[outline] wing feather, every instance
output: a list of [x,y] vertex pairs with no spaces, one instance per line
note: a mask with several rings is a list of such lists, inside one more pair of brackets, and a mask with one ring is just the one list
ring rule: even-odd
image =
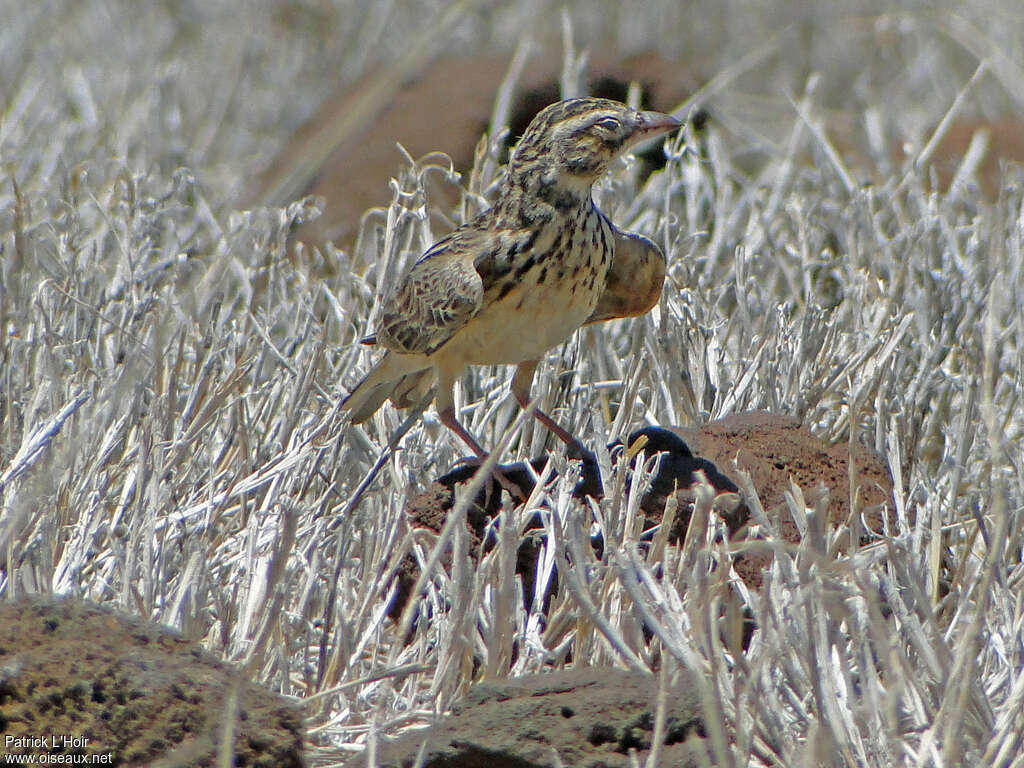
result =
[[378,343],[401,354],[431,354],[444,344],[480,310],[483,297],[483,283],[473,264],[471,244],[462,232],[458,231],[436,244],[418,260],[385,306],[376,335]]
[[440,348],[483,308],[486,291],[498,281],[508,279],[516,260],[533,247],[536,234],[533,230],[483,230],[472,226],[457,230],[437,243],[418,260],[385,306],[375,340],[383,346],[401,354],[431,354]]
[[585,324],[601,323],[609,320],[635,316],[646,313],[657,303],[661,295],[666,273],[665,257],[657,245],[642,235],[614,230],[614,258],[608,272],[604,289],[595,308]]

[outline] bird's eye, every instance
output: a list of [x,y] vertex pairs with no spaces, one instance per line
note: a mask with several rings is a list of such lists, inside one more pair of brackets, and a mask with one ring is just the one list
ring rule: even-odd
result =
[[611,117],[605,117],[597,121],[595,125],[605,130],[612,132],[616,132],[620,130],[621,124],[617,118]]

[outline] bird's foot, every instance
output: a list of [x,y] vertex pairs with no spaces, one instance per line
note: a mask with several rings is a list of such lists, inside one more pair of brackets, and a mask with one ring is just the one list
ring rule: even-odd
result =
[[[532,491],[532,485],[529,481],[527,476],[525,484],[509,477],[503,465],[496,465],[491,471],[491,478],[507,491],[515,502],[519,504],[524,503]],[[485,459],[474,456],[464,457],[457,462],[461,465],[479,468],[483,464]],[[489,482],[484,490],[490,493],[492,486]],[[516,472],[521,476],[522,472]]]

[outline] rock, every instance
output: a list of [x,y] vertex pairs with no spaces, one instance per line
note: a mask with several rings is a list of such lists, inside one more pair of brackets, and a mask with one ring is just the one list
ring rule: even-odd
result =
[[54,736],[78,739],[77,746],[6,748],[11,754],[38,755],[112,755],[114,765],[150,765],[164,757],[176,765],[214,766],[224,727],[228,693],[238,690],[233,765],[277,767],[302,766],[303,733],[301,709],[289,701],[239,677],[238,672],[166,628],[75,599],[30,599],[0,603],[0,735],[16,738]]
[[[393,742],[378,745],[377,757],[381,768],[405,768],[414,765],[419,747],[427,743],[425,768],[550,768],[556,754],[563,765],[575,768],[624,768],[635,764],[629,754],[633,749],[641,765],[650,751],[656,712],[658,677],[609,668],[552,671],[513,679],[476,684],[453,708],[452,713],[428,729],[407,733]],[[699,765],[697,754],[707,751],[702,739],[704,728],[697,687],[689,673],[682,671],[668,689],[665,733],[659,765],[681,768]],[[345,763],[346,768],[357,768],[368,765],[365,753]]]
[[[713,462],[723,472],[737,482],[736,470],[748,471],[764,508],[784,540],[797,544],[801,538],[783,498],[791,480],[800,486],[809,505],[814,494],[824,489],[829,495],[829,524],[836,527],[851,520],[849,463],[851,456],[849,444],[828,445],[814,435],[795,418],[759,411],[736,414],[710,423],[698,429],[675,428],[675,432],[684,438],[697,454]],[[893,483],[886,463],[876,452],[855,442],[852,456],[855,467],[855,508],[866,526],[859,543],[866,544],[883,531],[885,516],[894,525]],[[762,581],[761,574],[771,560],[768,552],[745,556],[736,566],[737,572],[750,587],[758,587]]]
[[[343,84],[286,143],[253,185],[243,207],[287,204],[307,193],[324,197],[325,204],[321,218],[301,224],[292,239],[319,246],[332,239],[345,249],[354,243],[361,217],[369,208],[388,205],[392,197],[387,183],[407,163],[394,144],[399,141],[414,159],[439,151],[451,157],[455,170],[465,174],[472,166],[476,144],[489,126],[495,96],[508,72],[511,55],[478,54],[470,56],[442,55],[417,70],[394,89],[382,88],[377,70],[355,82]],[[690,71],[686,63],[653,50],[629,55],[613,51],[594,50],[588,63],[588,93],[625,101],[631,81],[642,84],[645,108],[669,111],[693,94],[707,76]],[[992,203],[998,198],[1004,168],[1024,163],[1024,134],[1019,116],[1010,115],[992,120],[954,120],[938,145],[932,159],[941,189],[948,189],[976,131],[988,137],[977,175],[984,197]],[[516,138],[536,112],[559,97],[560,56],[540,53],[531,57],[519,78],[510,114],[510,138]],[[854,169],[874,168],[877,161],[864,155],[846,120],[837,120],[827,127],[840,153]],[[433,185],[429,191],[434,207],[448,208],[455,200],[454,190],[447,185]],[[894,144],[892,161],[897,167],[906,161],[903,141]],[[692,117],[698,131],[706,114],[699,112]],[[741,156],[733,159],[741,164],[751,161]],[[653,165],[659,158],[653,154],[648,161]],[[752,175],[758,166],[746,168]],[[801,153],[801,162],[811,162]]]
[[[939,190],[949,191],[960,170],[964,159],[976,134],[984,140],[984,153],[979,159],[975,177],[968,176],[966,182],[978,184],[983,199],[990,203],[997,203],[1001,190],[1009,183],[1020,183],[1022,179],[1021,168],[1024,163],[1024,124],[1019,115],[1008,114],[994,119],[966,118],[955,120],[948,126],[932,155],[932,165],[935,171]],[[894,148],[894,160],[897,165],[906,162],[905,144],[899,141]],[[933,130],[929,130],[924,137],[933,136]]]

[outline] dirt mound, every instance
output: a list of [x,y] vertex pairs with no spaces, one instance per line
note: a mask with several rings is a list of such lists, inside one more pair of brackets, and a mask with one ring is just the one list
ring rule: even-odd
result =
[[[431,728],[407,734],[393,742],[379,745],[377,756],[381,768],[414,766],[420,746],[426,744],[424,768],[550,768],[556,754],[563,765],[578,768],[624,768],[635,764],[632,751],[642,764],[650,753],[657,708],[658,678],[616,669],[590,669],[554,671],[498,682],[476,684],[446,718]],[[664,735],[658,765],[683,767],[700,765],[697,756],[703,748],[704,725],[699,705],[699,693],[689,675],[681,672],[667,687]],[[365,753],[345,764],[347,768],[367,766]]]
[[173,765],[214,766],[233,699],[237,699],[234,727],[234,765],[277,767],[302,766],[302,711],[289,701],[240,678],[237,672],[168,629],[75,599],[49,600],[27,599],[0,605],[0,737],[7,745],[1,752],[74,760],[73,755],[111,756],[114,765],[152,765],[162,759]]
[[[887,516],[891,531],[894,524],[893,484],[889,470],[881,456],[859,443],[847,444],[828,445],[794,418],[759,411],[737,414],[712,422],[698,429],[674,429],[690,446],[694,452],[712,462],[725,474],[738,483],[738,470],[749,473],[761,503],[783,539],[794,544],[800,542],[800,534],[785,502],[784,494],[794,481],[800,487],[809,506],[822,493],[828,493],[828,523],[833,526],[852,525],[858,532],[858,545],[866,544],[884,530]],[[736,565],[736,570],[750,587],[761,585],[761,574],[770,561],[769,553],[747,554]]]

